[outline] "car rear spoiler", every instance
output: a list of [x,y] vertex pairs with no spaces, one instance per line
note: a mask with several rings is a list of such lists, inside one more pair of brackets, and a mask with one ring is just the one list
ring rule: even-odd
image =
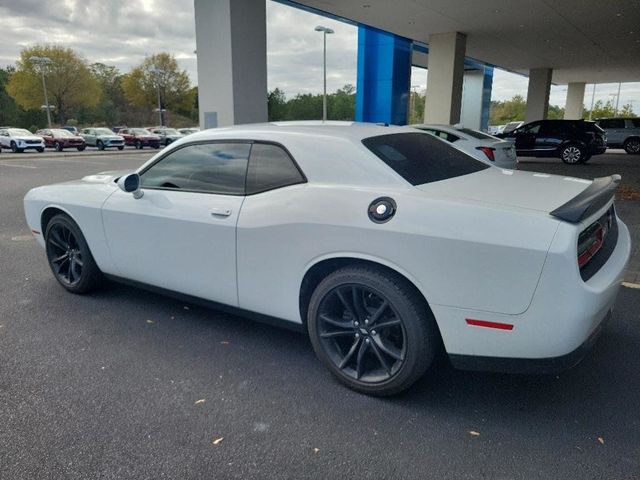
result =
[[614,195],[621,181],[621,177],[618,173],[613,175],[594,179],[590,186],[573,198],[550,213],[553,216],[571,223],[577,223],[596,212],[609,202]]

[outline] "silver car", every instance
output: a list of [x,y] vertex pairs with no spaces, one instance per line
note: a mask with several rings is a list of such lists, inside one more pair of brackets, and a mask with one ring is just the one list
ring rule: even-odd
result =
[[640,118],[606,118],[597,120],[597,124],[606,131],[607,141],[607,147],[612,148],[623,148],[629,154],[640,154]]

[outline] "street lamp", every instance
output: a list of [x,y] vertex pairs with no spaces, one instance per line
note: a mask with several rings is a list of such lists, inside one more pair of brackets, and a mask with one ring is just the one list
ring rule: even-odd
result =
[[35,64],[40,66],[40,71],[41,71],[44,94],[46,112],[47,114],[48,128],[51,129],[51,117],[50,112],[51,108],[49,105],[47,92],[44,72],[44,68],[52,63],[52,60],[47,57],[33,56],[28,59]]
[[323,121],[327,121],[327,100],[326,77],[327,79],[326,70],[326,38],[327,34],[333,34],[334,30],[330,28],[322,26],[316,26],[314,31],[323,32],[323,76],[324,80],[323,97]]
[[160,75],[166,73],[163,69],[155,68],[151,71],[156,74],[157,95],[157,99],[158,105],[157,109],[159,116],[160,126],[164,126],[163,119],[163,114],[164,108],[163,110],[161,105],[160,86]]

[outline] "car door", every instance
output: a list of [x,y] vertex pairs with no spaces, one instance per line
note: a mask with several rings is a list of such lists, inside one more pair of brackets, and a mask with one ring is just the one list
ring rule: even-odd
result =
[[10,140],[8,131],[6,130],[1,130],[0,133],[0,144],[2,147],[9,148],[10,144]]
[[238,305],[236,270],[236,223],[244,198],[246,170],[251,144],[246,142],[206,142],[185,145],[168,153],[140,172],[142,197],[137,199],[128,193],[118,190],[110,196],[103,206],[102,213],[106,238],[118,276],[178,292],[234,306]]
[[93,129],[85,129],[83,132],[83,136],[87,145],[95,146],[96,144],[96,139],[95,130]]
[[626,129],[625,119],[607,119],[599,121],[599,124],[601,128],[605,129],[607,138],[607,143],[611,145],[619,146],[623,144],[627,134]]
[[536,138],[540,128],[541,122],[533,122],[522,126],[513,131],[510,135],[514,140],[516,150],[518,155],[523,155],[532,154],[535,149]]

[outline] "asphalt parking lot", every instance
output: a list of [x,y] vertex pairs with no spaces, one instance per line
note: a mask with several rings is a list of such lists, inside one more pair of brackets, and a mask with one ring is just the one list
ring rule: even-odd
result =
[[[441,362],[402,397],[372,399],[341,387],[321,366],[304,336],[114,283],[88,297],[68,294],[53,280],[43,253],[24,224],[21,198],[31,187],[113,169],[134,169],[153,153],[126,152],[60,156],[1,154],[0,164],[0,479],[256,478],[621,479],[640,479],[640,319],[640,289],[622,288],[614,315],[596,346],[579,366],[558,376],[523,376],[461,372]],[[521,169],[588,177],[622,173],[624,187],[640,189],[640,158],[615,152],[597,157],[584,166],[568,167],[556,160],[524,159]],[[619,200],[618,211],[633,231],[636,263],[640,233],[640,200]],[[638,268],[632,262],[627,279],[634,282]]]

